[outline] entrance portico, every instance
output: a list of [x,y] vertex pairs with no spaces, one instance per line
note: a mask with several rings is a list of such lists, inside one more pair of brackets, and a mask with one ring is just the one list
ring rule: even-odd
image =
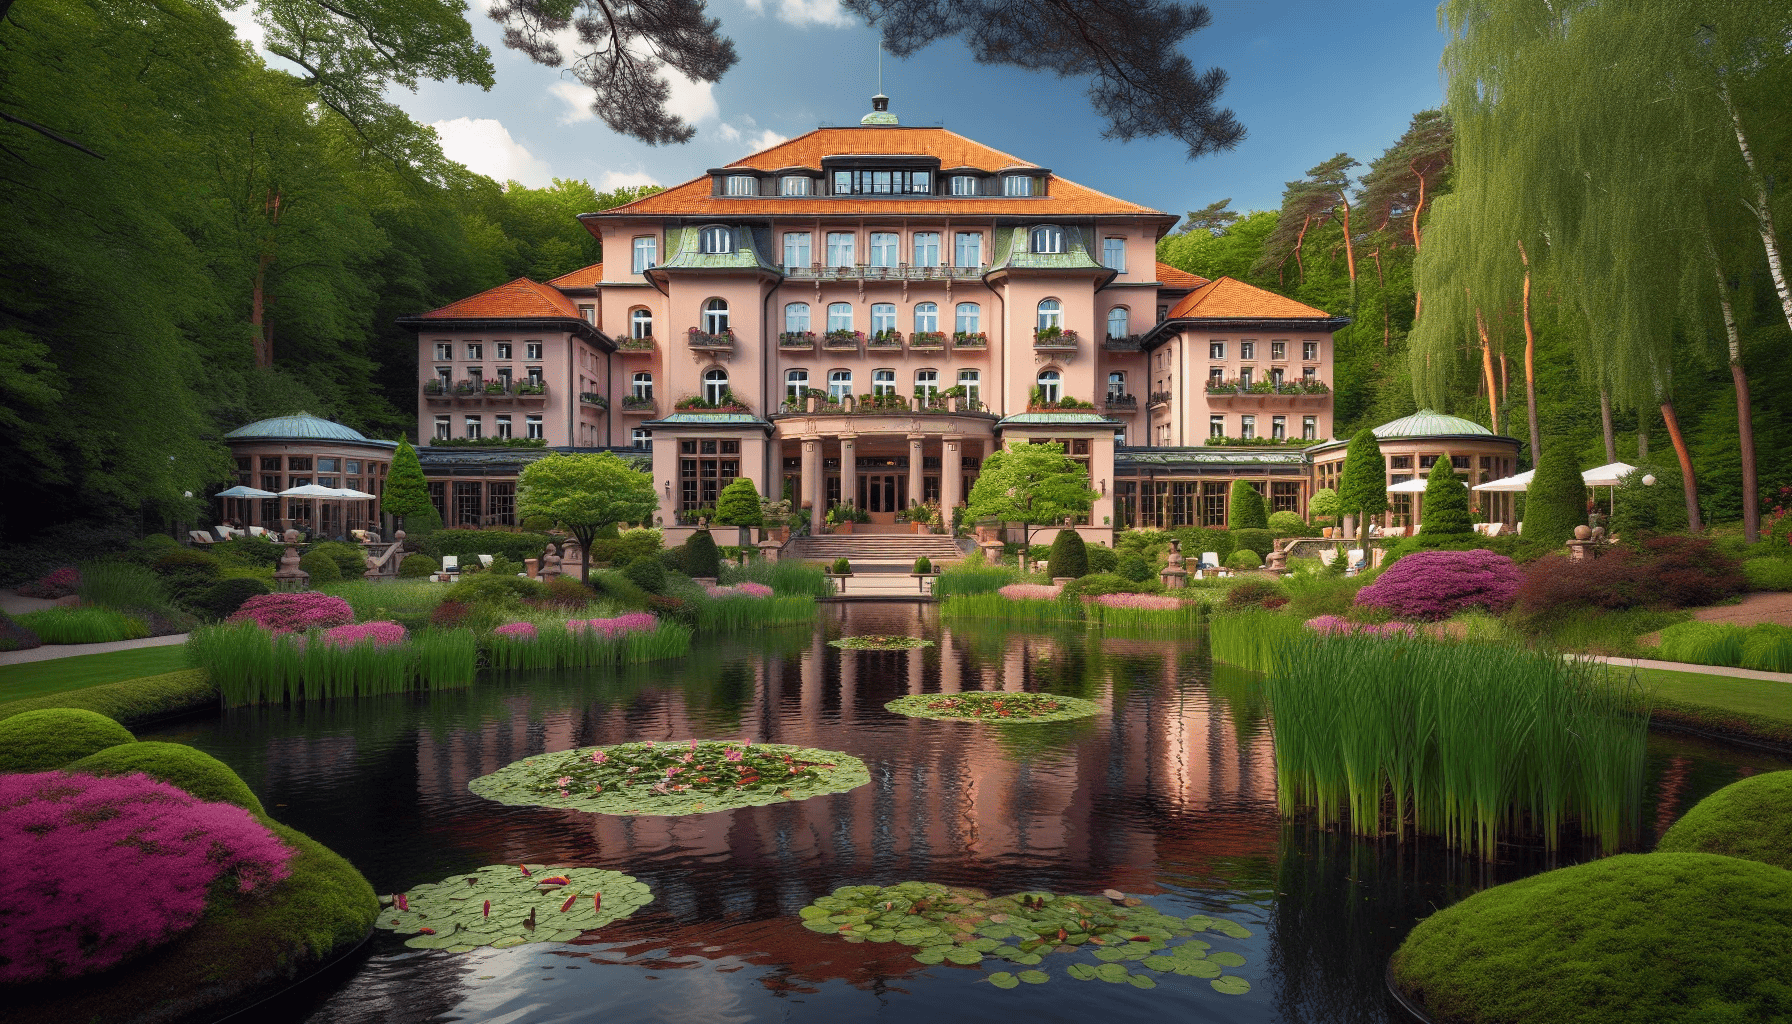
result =
[[784,484],[800,506],[810,508],[814,516],[824,515],[829,507],[849,503],[870,514],[873,524],[893,524],[897,514],[916,504],[938,502],[946,509],[962,503],[982,458],[993,449],[995,416],[981,413],[912,415],[842,414],[786,415],[775,419],[774,444],[778,446]]

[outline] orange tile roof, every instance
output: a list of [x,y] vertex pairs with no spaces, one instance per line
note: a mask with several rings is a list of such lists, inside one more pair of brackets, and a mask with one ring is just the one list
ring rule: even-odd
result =
[[1156,263],[1157,280],[1167,288],[1184,289],[1194,289],[1209,283],[1207,279],[1174,267],[1160,261]]
[[456,319],[560,317],[575,318],[579,316],[576,306],[558,290],[523,277],[421,315],[420,319]]
[[595,286],[603,277],[603,263],[599,262],[551,279],[545,283],[556,288],[578,288]]
[[1168,313],[1169,318],[1283,318],[1300,319],[1323,318],[1330,316],[1323,311],[1229,277],[1222,277],[1202,286],[1179,301]]
[[[927,200],[912,199],[756,197],[750,198],[713,196],[708,174],[595,216],[659,215],[708,216],[787,214],[916,214],[1135,215],[1168,216],[1157,210],[1122,200],[1052,174],[1046,196],[1026,198],[992,197]],[[818,129],[726,165],[769,171],[789,167],[820,169],[823,156],[856,155],[926,155],[940,158],[942,171],[967,166],[994,173],[1005,168],[1038,166],[940,128],[848,127]]]

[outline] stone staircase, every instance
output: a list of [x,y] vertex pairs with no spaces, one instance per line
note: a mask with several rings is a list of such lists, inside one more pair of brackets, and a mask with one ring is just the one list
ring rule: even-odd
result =
[[780,554],[780,558],[829,563],[841,557],[849,559],[855,571],[871,571],[908,572],[917,558],[925,556],[937,565],[958,560],[965,556],[952,538],[943,535],[857,534],[843,535],[832,534],[797,538],[789,543]]

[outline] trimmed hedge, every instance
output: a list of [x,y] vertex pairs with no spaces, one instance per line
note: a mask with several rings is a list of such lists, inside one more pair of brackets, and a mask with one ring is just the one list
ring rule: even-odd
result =
[[1086,553],[1089,573],[1111,573],[1116,572],[1119,562],[1119,555],[1112,548],[1098,544],[1086,545]]
[[1792,869],[1792,771],[1778,771],[1750,777],[1726,786],[1702,800],[1677,821],[1659,840],[1657,852],[1708,853],[1740,858]]
[[1253,551],[1246,548],[1240,548],[1226,558],[1225,563],[1227,568],[1235,570],[1249,570],[1261,568],[1263,560]]
[[1047,575],[1052,578],[1079,578],[1089,574],[1089,567],[1086,546],[1079,534],[1074,529],[1063,529],[1054,537],[1047,563]]
[[[1249,550],[1258,555],[1260,559],[1266,559],[1274,548],[1275,533],[1267,529],[1237,529],[1232,532],[1235,552],[1239,550]],[[1184,554],[1189,555],[1185,549]]]
[[1267,529],[1267,508],[1261,493],[1250,482],[1241,479],[1232,481],[1229,496],[1229,524],[1234,531]]
[[421,578],[436,574],[440,571],[440,562],[436,559],[424,554],[413,553],[405,555],[400,564],[398,575],[402,578]]
[[119,743],[65,765],[65,770],[100,776],[115,776],[139,772],[168,783],[203,800],[233,804],[259,815],[265,814],[262,804],[245,783],[224,763],[196,748],[182,744],[153,741]]
[[682,561],[685,574],[695,578],[714,578],[719,575],[720,555],[710,530],[699,530],[692,535],[683,547]]
[[191,669],[88,687],[39,697],[0,703],[0,723],[22,714],[48,709],[76,709],[95,712],[128,727],[217,704],[218,692],[202,670]]
[[0,774],[27,773],[54,770],[74,761],[122,743],[134,743],[135,737],[118,722],[92,711],[66,708],[29,711],[0,721]]
[[1116,568],[1117,574],[1133,582],[1143,582],[1151,580],[1154,576],[1153,567],[1145,558],[1137,555],[1129,555],[1120,559]]
[[638,557],[628,562],[620,571],[623,577],[650,594],[663,594],[665,590],[667,569],[659,559],[652,557]]
[[1779,592],[1792,591],[1792,558],[1766,557],[1749,559],[1741,563],[1741,569],[1751,591]]
[[0,651],[7,651],[33,649],[42,645],[41,639],[29,628],[19,624],[3,611],[0,611]]
[[517,562],[540,557],[549,543],[557,540],[548,534],[499,530],[439,529],[420,539],[418,546],[423,553],[437,559],[449,554],[459,556],[463,564],[476,554],[498,555]]

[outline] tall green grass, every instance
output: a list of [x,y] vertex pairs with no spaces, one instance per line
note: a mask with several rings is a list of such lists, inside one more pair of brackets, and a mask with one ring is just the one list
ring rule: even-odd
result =
[[357,621],[389,620],[402,616],[427,616],[444,598],[448,586],[423,579],[380,581],[361,579],[344,581],[319,588],[324,592],[345,600],[353,610]]
[[1741,627],[1728,624],[1697,621],[1678,623],[1662,630],[1659,656],[1668,660],[1715,666],[1740,667],[1743,661],[1744,641],[1748,631]]
[[771,587],[777,596],[806,596],[819,598],[829,596],[833,588],[822,567],[794,560],[774,561],[757,559],[744,566],[724,565],[717,582],[722,585],[732,585],[743,582],[753,582]]
[[73,607],[54,607],[15,616],[14,621],[36,633],[43,643],[52,645],[101,643],[143,638],[149,636],[149,628],[143,620],[113,608],[93,605],[84,605]]
[[1177,609],[1156,609],[1118,608],[1091,602],[1083,607],[1087,621],[1105,632],[1120,634],[1143,634],[1160,637],[1170,634],[1186,634],[1198,629],[1207,616],[1209,605],[1198,601],[1189,601]]
[[103,559],[85,563],[80,566],[79,596],[84,603],[122,610],[165,611],[169,606],[169,599],[161,577],[145,565],[118,559]]
[[1284,641],[1298,641],[1315,636],[1314,632],[1306,629],[1301,619],[1277,612],[1261,610],[1247,610],[1232,612],[1215,612],[1209,620],[1209,645],[1212,659],[1254,671],[1268,672],[1274,665],[1278,648]]
[[662,622],[655,630],[632,632],[611,639],[592,629],[567,630],[563,624],[538,626],[536,638],[514,639],[495,635],[488,638],[484,652],[489,666],[497,670],[557,669],[630,664],[683,657],[689,653],[693,633],[687,626]]
[[1419,639],[1309,635],[1296,642],[1277,642],[1266,686],[1272,712],[1280,811],[1287,816],[1311,808],[1321,825],[1347,822],[1357,835],[1404,834],[1410,828],[1495,860],[1502,837],[1537,834],[1553,850],[1570,821],[1612,853],[1638,824],[1649,716],[1646,701],[1631,689],[1611,683],[1600,666],[1514,646]]
[[948,597],[940,603],[941,619],[976,619],[994,621],[1015,625],[1054,625],[1069,621],[1080,622],[1084,619],[1083,606],[1078,602],[1053,601],[1029,599],[1012,600],[991,592]]
[[1792,628],[1768,623],[1761,623],[1749,628],[1743,646],[1742,667],[1755,670],[1777,672],[1792,672]]
[[324,643],[316,630],[309,634],[271,634],[248,622],[198,628],[189,635],[187,646],[189,665],[206,670],[226,706],[373,695],[470,686],[477,668],[478,648],[472,630],[430,630],[413,633],[405,642],[389,646],[363,642],[344,646]]
[[1012,567],[992,566],[976,562],[945,569],[934,582],[933,591],[940,600],[949,597],[991,593],[1011,583],[1024,581],[1025,577]]
[[817,605],[814,597],[805,595],[761,598],[747,596],[729,597],[706,601],[697,608],[696,622],[700,631],[731,631],[763,627],[771,627],[812,623],[816,618]]

